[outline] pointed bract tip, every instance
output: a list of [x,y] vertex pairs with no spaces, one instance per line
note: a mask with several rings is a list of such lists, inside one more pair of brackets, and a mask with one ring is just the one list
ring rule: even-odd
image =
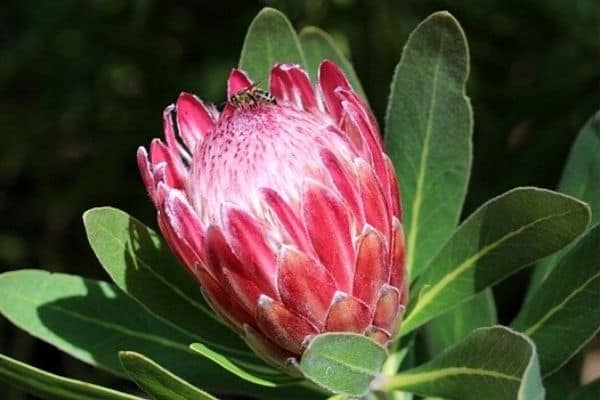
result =
[[173,113],[176,109],[176,105],[173,103],[165,107],[163,111],[163,118],[166,118],[164,119],[170,118],[172,111]]
[[251,87],[253,83],[245,71],[237,68],[233,68],[230,73],[227,82],[227,100],[233,95],[244,89]]
[[287,244],[284,243],[279,246],[279,249],[277,254],[277,258],[278,260],[282,260],[286,258],[288,256],[292,254],[298,253],[298,251],[294,246]]
[[275,65],[272,70],[279,69],[283,71],[288,71],[294,69],[298,69],[304,71],[302,67],[298,64],[292,63],[279,63]]
[[307,335],[304,339],[301,344],[302,348],[304,348],[304,350],[316,335]]
[[338,290],[335,293],[332,300],[332,304],[342,301],[349,297],[350,296],[346,293]]
[[138,158],[142,157],[147,158],[148,154],[148,153],[145,147],[143,146],[139,146],[137,149],[136,153]]
[[261,307],[266,307],[273,303],[274,301],[273,299],[268,296],[264,294],[261,294],[258,299],[257,302],[258,306]]

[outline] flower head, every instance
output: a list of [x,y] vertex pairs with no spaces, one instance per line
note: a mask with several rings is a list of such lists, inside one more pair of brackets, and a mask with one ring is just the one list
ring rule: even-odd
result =
[[221,113],[192,95],[184,92],[164,113],[165,142],[154,138],[148,152],[141,146],[138,151],[138,162],[146,187],[157,209],[159,226],[170,247],[199,281],[206,299],[213,309],[264,358],[279,364],[290,357],[299,357],[312,336],[325,332],[339,331],[363,333],[385,345],[396,331],[408,294],[405,276],[402,219],[396,176],[390,160],[384,153],[378,127],[369,109],[353,90],[341,70],[333,63],[324,60],[319,69],[318,86],[313,87],[306,72],[296,65],[282,64],[275,66],[270,73],[269,86],[272,96],[257,90],[246,74],[237,68],[232,71],[227,82],[228,101]]

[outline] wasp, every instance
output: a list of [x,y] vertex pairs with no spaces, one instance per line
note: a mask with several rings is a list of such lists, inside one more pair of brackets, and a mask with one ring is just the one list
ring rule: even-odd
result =
[[277,104],[275,97],[268,92],[257,87],[259,83],[255,83],[248,87],[243,89],[234,94],[230,97],[229,101],[233,106],[238,107],[242,107],[247,106],[250,108],[256,108],[260,104],[268,104],[273,105]]

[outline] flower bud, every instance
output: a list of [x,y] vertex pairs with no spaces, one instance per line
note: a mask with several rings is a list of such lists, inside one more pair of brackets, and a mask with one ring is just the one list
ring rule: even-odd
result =
[[306,72],[296,65],[280,64],[271,69],[268,93],[258,89],[243,71],[234,68],[227,82],[227,103],[221,113],[189,93],[182,93],[175,104],[164,111],[164,141],[154,138],[148,151],[140,146],[137,156],[142,177],[157,211],[159,227],[171,249],[198,280],[208,303],[223,320],[245,338],[249,345],[265,359],[280,365],[287,359],[300,357],[311,337],[324,332],[354,332],[367,335],[385,346],[395,334],[408,296],[404,262],[404,241],[398,185],[391,161],[384,153],[379,129],[368,107],[353,90],[343,73],[335,64],[325,60],[320,66],[317,86],[313,87]]

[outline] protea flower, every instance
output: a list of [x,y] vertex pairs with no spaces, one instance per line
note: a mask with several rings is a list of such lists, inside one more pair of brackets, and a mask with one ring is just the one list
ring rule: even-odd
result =
[[222,112],[187,93],[182,93],[175,104],[167,107],[164,113],[165,142],[154,138],[148,151],[140,146],[137,156],[143,180],[157,209],[159,226],[171,249],[200,282],[206,300],[217,314],[243,337],[260,356],[279,365],[291,357],[299,358],[313,335],[325,332],[358,332],[385,345],[395,333],[408,295],[404,264],[404,240],[401,222],[402,218],[396,176],[390,160],[383,152],[379,130],[370,110],[353,90],[343,73],[335,64],[325,60],[320,66],[317,87],[313,87],[306,72],[296,65],[278,64],[270,72],[269,85],[273,100],[264,92],[252,94],[254,85],[244,71],[233,69],[227,83],[228,101]]

